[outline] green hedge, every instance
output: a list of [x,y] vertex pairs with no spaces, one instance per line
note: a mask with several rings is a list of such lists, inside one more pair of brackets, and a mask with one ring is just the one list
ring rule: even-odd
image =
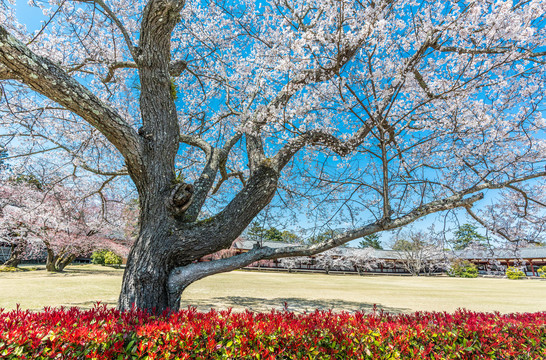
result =
[[122,258],[110,250],[102,249],[96,251],[91,255],[92,263],[95,264],[114,266],[118,266],[122,264]]
[[448,272],[448,275],[454,277],[470,278],[474,278],[478,277],[478,269],[475,264],[471,263],[470,261],[466,260],[456,259],[458,260],[453,261]]

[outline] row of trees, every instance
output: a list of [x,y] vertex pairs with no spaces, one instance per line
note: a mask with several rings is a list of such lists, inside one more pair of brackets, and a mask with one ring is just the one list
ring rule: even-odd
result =
[[[245,237],[254,242],[266,241],[281,242],[292,244],[297,244],[304,241],[312,244],[321,242],[336,236],[340,232],[335,230],[328,230],[316,236],[312,236],[305,240],[293,232],[286,230],[281,231],[274,227],[267,228],[254,221],[246,231]],[[489,244],[490,239],[479,232],[476,225],[466,223],[459,226],[453,234],[453,238],[447,241],[447,245],[455,250],[462,250],[473,244],[481,244],[485,245]],[[421,247],[424,236],[423,232],[411,235],[409,240],[399,238],[395,239],[392,245],[392,250],[401,250],[410,246]],[[372,234],[363,237],[358,244],[358,248],[366,248],[370,247],[375,249],[382,250],[383,245],[378,234]]]
[[[431,240],[429,236],[422,233],[413,233],[406,239],[398,241],[392,261],[386,261],[378,257],[371,247],[360,249],[349,248],[345,249],[334,249],[321,253],[312,259],[308,257],[296,257],[284,258],[279,261],[283,267],[289,270],[300,268],[305,268],[309,265],[324,270],[327,274],[330,270],[349,271],[355,270],[360,274],[367,271],[377,271],[381,268],[386,269],[393,267],[401,267],[413,276],[428,275],[435,273],[447,272],[450,276],[465,277],[478,277],[478,267],[471,262],[460,258],[452,252],[445,249],[437,242]],[[507,267],[498,260],[498,253],[516,260],[514,264],[516,268],[524,267],[526,263],[522,260],[518,260],[519,256],[518,249],[513,247],[493,249],[485,244],[472,243],[465,249],[472,252],[472,257],[479,260],[485,264],[484,271],[489,274],[494,275],[504,274]]]

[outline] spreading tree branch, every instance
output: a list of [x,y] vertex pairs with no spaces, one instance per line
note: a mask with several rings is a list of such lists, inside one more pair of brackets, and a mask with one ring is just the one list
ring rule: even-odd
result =
[[0,63],[0,80],[15,80],[18,78],[14,75],[16,74],[9,69],[9,68],[4,65]]
[[7,32],[5,28],[0,25],[0,63],[18,77],[21,81],[32,89],[58,103],[78,115],[102,133],[120,152],[125,158],[130,171],[140,172],[141,168],[140,140],[137,134],[121,116],[112,108],[105,104],[86,88],[68,75],[57,65],[48,59],[35,54],[26,46]]
[[[184,288],[193,282],[213,274],[229,271],[240,268],[260,260],[296,256],[309,256],[317,254],[341,245],[355,239],[382,231],[396,229],[409,224],[427,215],[457,208],[465,208],[468,212],[474,203],[484,198],[482,190],[504,188],[514,184],[546,176],[546,172],[540,172],[498,183],[487,182],[462,190],[442,199],[434,200],[420,206],[405,214],[393,219],[389,218],[383,218],[365,226],[342,233],[320,243],[311,245],[288,246],[281,248],[257,247],[246,253],[228,258],[215,261],[189,264],[174,269],[171,273],[169,280],[169,285],[172,301],[176,301],[177,297]],[[253,219],[257,204],[256,200],[258,192],[267,196],[267,188],[263,188],[263,183],[251,177],[249,183],[228,206],[224,212],[230,216],[238,216],[237,221],[245,223],[245,218]],[[230,237],[230,231],[239,231],[235,225],[227,229],[222,229],[223,222],[220,215],[211,220],[202,230],[205,232],[210,230],[210,238],[219,238],[215,252],[230,245],[225,241],[220,241],[220,238]],[[271,172],[262,174],[257,178],[261,179],[265,176],[272,176]],[[245,208],[241,202],[251,202],[250,207]],[[272,183],[270,187],[276,189],[276,185]],[[252,188],[259,184],[260,188]],[[264,172],[264,166],[259,169]],[[235,206],[239,206],[237,212]]]
[[383,219],[354,230],[343,233],[321,243],[311,245],[289,246],[280,248],[260,247],[255,247],[249,252],[223,259],[206,262],[199,262],[176,268],[171,272],[168,283],[171,303],[178,304],[180,300],[180,293],[191,283],[208,276],[219,273],[231,271],[248,265],[259,260],[296,256],[311,256],[338,246],[355,239],[382,231],[394,229],[409,224],[422,217],[429,214],[461,207],[469,207],[477,201],[483,199],[483,194],[479,193],[465,198],[460,193],[443,199],[432,201],[415,209],[407,214],[395,219]]
[[349,154],[357,148],[365,139],[370,132],[373,126],[373,122],[369,119],[363,126],[359,128],[355,134],[345,141],[341,140],[329,133],[319,130],[311,130],[289,141],[286,145],[282,147],[274,157],[273,161],[277,170],[280,171],[290,160],[297,152],[307,145],[315,145],[324,146],[343,157]]
[[[225,144],[222,148],[215,148],[198,136],[184,135],[180,135],[180,142],[199,148],[205,153],[207,160],[199,178],[194,184],[194,190],[192,204],[187,210],[184,219],[187,222],[192,222],[196,220],[205,202],[207,197],[213,186],[218,172],[221,168],[225,166],[229,154],[234,145],[241,139],[242,133],[237,133],[229,140]],[[221,181],[212,192],[218,191]],[[242,182],[245,183],[243,178]]]

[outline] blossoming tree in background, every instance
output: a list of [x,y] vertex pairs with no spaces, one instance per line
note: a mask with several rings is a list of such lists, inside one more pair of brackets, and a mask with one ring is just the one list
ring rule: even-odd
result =
[[[539,0],[518,3],[487,1],[399,1],[345,2],[326,0],[287,0],[222,2],[171,0],[105,0],[36,2],[47,18],[39,32],[29,32],[17,22],[12,3],[3,1],[0,13],[0,64],[2,137],[17,138],[8,149],[12,156],[31,155],[43,159],[45,154],[77,184],[80,175],[88,172],[110,185],[129,178],[139,194],[140,232],[129,256],[118,308],[179,309],[180,295],[189,284],[208,275],[232,270],[262,259],[314,255],[363,236],[403,227],[426,215],[457,208],[468,209],[485,222],[488,214],[471,208],[489,192],[504,189],[518,199],[543,201],[545,147],[544,142],[545,20],[546,2]],[[340,232],[317,243],[280,248],[257,246],[245,254],[199,263],[194,261],[228,247],[266,206],[276,216],[307,215]]]
[[404,269],[414,276],[418,276],[422,273],[430,275],[432,273],[445,271],[449,266],[449,262],[448,255],[443,247],[443,241],[438,235],[434,233],[434,229],[431,228],[426,231],[418,231],[402,232],[396,236],[396,240],[392,247],[395,252],[398,261]]
[[32,254],[36,257],[41,250],[46,252],[46,270],[51,271],[61,271],[77,257],[90,254],[94,249],[111,248],[119,253],[123,253],[123,246],[108,238],[112,236],[114,229],[120,224],[107,221],[107,217],[119,219],[119,214],[109,214],[105,217],[100,209],[87,201],[70,189],[58,185],[52,186],[44,186],[39,189],[28,183],[18,183],[10,181],[2,181],[0,185],[1,206],[0,223],[0,231],[2,238],[9,242],[15,251],[5,265],[10,266],[16,266],[25,254]]

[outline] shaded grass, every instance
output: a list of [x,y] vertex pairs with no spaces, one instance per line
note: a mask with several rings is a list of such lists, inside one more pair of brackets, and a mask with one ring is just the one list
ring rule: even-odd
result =
[[[454,312],[457,308],[465,308],[476,311],[529,312],[546,310],[546,281],[494,279],[487,278],[467,279],[440,277],[409,277],[337,275],[237,271],[206,278],[188,287],[182,296],[182,306],[195,306],[200,310],[230,307],[238,311],[246,309],[261,311],[286,308],[297,312],[326,309],[354,311],[358,310],[369,311],[376,303],[378,308],[391,312],[409,312],[421,310]],[[90,309],[97,301],[115,306],[120,289],[123,270],[93,265],[74,265],[68,267],[64,273],[49,273],[44,270],[10,273],[0,273],[0,308],[13,309],[18,304],[25,309],[39,310],[45,306],[77,306]]]

